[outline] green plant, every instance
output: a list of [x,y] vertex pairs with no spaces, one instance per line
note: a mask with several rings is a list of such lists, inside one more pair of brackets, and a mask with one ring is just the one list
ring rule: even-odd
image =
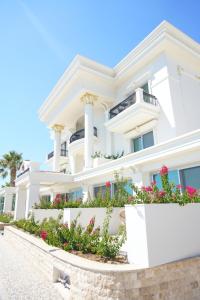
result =
[[88,253],[97,254],[103,256],[107,258],[113,258],[117,255],[122,244],[124,240],[124,233],[120,233],[119,235],[113,236],[110,235],[108,229],[112,210],[108,209],[104,223],[101,237],[100,232],[100,227],[95,228],[95,216],[89,221],[88,225],[84,229],[78,222],[79,215],[72,223],[70,227],[66,224],[61,224],[59,219],[55,220],[51,218],[49,219],[44,219],[41,224],[34,221],[34,216],[27,220],[23,219],[14,222],[14,225],[30,233],[41,237],[44,241],[50,245],[62,248],[66,251],[80,251],[83,253]]
[[93,159],[97,158],[101,158],[103,155],[102,156],[101,151],[97,151],[91,156]]
[[3,213],[1,214],[0,215],[0,222],[5,223],[10,223],[12,221],[13,217],[11,214],[7,213]]
[[22,163],[22,154],[20,154],[14,151],[11,151],[3,155],[2,159],[0,161],[0,175],[2,178],[6,178],[8,175],[9,173],[10,180],[9,185],[6,186],[15,186],[15,182],[17,170],[19,169]]
[[121,231],[121,233],[115,236],[113,236],[109,234],[109,227],[112,210],[111,206],[107,208],[106,217],[103,224],[102,235],[101,239],[97,247],[97,254],[98,254],[104,257],[113,258],[118,254],[121,247],[125,240],[125,231]]
[[113,159],[114,160],[120,158],[124,155],[124,151],[122,151],[120,155],[120,153],[117,153],[115,156],[114,154],[110,155],[104,155],[104,158],[107,159]]
[[133,204],[140,204],[147,203],[145,204],[162,203],[177,203],[180,205],[184,205],[188,203],[200,203],[200,195],[198,190],[190,186],[186,186],[185,188],[180,185],[177,185],[177,186],[173,183],[169,183],[168,172],[168,168],[165,166],[163,166],[160,171],[162,186],[163,189],[161,190],[157,187],[156,182],[152,182],[150,186],[144,186],[140,188],[133,184],[132,187],[135,193],[134,199],[133,200]]

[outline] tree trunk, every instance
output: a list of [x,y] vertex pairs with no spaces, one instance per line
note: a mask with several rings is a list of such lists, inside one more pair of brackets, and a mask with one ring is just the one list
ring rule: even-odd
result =
[[12,168],[10,171],[10,185],[13,187],[15,187],[16,171],[16,168]]

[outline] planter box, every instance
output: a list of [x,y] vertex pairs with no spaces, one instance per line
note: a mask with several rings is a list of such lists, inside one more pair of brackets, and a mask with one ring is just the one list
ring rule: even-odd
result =
[[[89,222],[92,217],[95,217],[95,227],[100,226],[101,230],[102,229],[103,223],[106,216],[106,208],[66,208],[64,209],[63,222],[68,224],[70,228],[71,223],[78,215],[80,212],[80,216],[78,219],[78,223],[84,227],[88,225]],[[115,234],[119,231],[118,230],[121,223],[120,216],[120,212],[124,209],[122,208],[113,208],[112,216],[111,217],[110,222],[109,233],[111,234]]]
[[200,228],[200,206],[199,202],[194,204],[188,204],[184,206],[180,206],[177,204],[157,204],[125,205],[127,239],[128,259],[130,263],[134,263],[142,267],[150,267],[159,265],[182,259],[200,255],[200,240],[199,236]]
[[[40,222],[44,221],[43,220],[43,219],[52,217],[53,219],[57,219],[59,215],[63,213],[63,210],[61,209],[32,209],[32,213],[34,214],[35,221]],[[63,219],[64,218],[61,218],[61,223]]]

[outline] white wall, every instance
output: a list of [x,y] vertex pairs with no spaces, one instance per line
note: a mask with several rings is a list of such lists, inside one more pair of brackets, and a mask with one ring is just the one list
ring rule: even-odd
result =
[[200,219],[200,203],[196,204],[188,204],[184,206],[180,206],[177,204],[155,204],[135,205],[133,206],[129,205],[125,207],[126,217],[127,242],[128,250],[128,259],[130,263],[133,263],[142,267],[151,267],[167,263],[178,260],[200,255],[200,241],[199,237]]

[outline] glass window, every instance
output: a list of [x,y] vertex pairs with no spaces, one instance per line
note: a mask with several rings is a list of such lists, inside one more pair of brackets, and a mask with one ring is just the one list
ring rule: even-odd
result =
[[82,199],[83,194],[82,189],[78,189],[73,191],[69,193],[68,192],[68,197],[69,201],[75,201],[81,199]]
[[[172,170],[170,171],[169,171],[168,175],[169,181],[170,183],[174,183],[176,185],[180,184],[179,177],[179,175],[178,170]],[[156,181],[157,187],[160,189],[162,189],[162,186],[161,177],[159,173],[153,175],[153,180]]]
[[0,198],[0,213],[3,212],[4,206],[4,198],[2,195]]
[[143,147],[144,149],[150,147],[154,145],[153,131],[150,132],[143,135]]
[[147,93],[149,93],[149,89],[148,82],[146,83],[142,86],[140,87]]
[[180,174],[181,182],[183,186],[183,187],[190,186],[191,186],[198,189],[200,188],[200,166],[196,166],[198,167],[194,167],[180,170]]
[[94,187],[94,197],[98,197],[99,196],[104,197],[105,195],[106,190],[106,186],[104,185],[100,186],[98,186]]
[[149,132],[143,135],[133,139],[132,142],[132,152],[137,152],[143,149],[150,147],[154,145],[154,141],[153,132],[154,131]]
[[16,210],[15,209],[15,206],[16,196],[17,195],[13,194],[12,201],[12,211]]
[[142,137],[138,137],[134,139],[133,140],[133,151],[136,152],[142,150]]

